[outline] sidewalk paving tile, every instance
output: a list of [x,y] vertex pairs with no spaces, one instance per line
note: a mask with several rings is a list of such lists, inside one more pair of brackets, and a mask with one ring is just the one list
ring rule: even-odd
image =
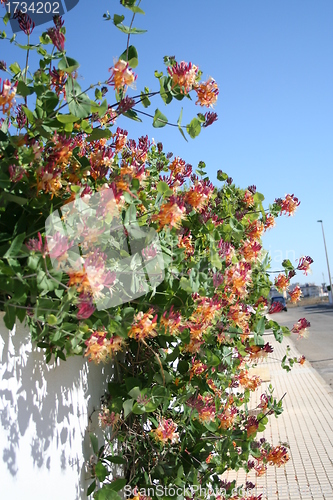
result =
[[[251,493],[258,495],[262,493],[263,499],[272,500],[333,500],[333,403],[332,390],[310,364],[307,360],[304,365],[295,365],[290,373],[283,370],[279,362],[269,358],[258,365],[257,372],[262,367],[265,381],[257,391],[253,393],[249,407],[254,409],[258,404],[260,396],[271,383],[274,388],[274,398],[279,399],[286,393],[283,402],[284,411],[277,419],[271,415],[266,430],[258,437],[264,437],[275,446],[281,443],[288,443],[290,459],[285,466],[278,468],[268,466],[267,474],[258,478],[252,470],[247,474],[244,470],[234,471],[229,471],[223,475],[223,479],[230,481],[236,479],[237,487],[249,480],[257,486]],[[300,354],[288,338],[284,338],[282,344],[277,343],[272,336],[269,343],[274,347],[274,358],[282,359],[286,351],[287,344],[291,348],[289,356],[299,358]]]

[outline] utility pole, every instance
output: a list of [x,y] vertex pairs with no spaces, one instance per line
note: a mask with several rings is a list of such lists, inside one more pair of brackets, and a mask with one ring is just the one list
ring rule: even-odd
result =
[[321,223],[322,229],[323,238],[325,251],[327,264],[329,278],[330,288],[329,297],[329,301],[332,305],[333,301],[333,294],[332,281],[329,264],[327,249],[326,244],[324,231],[323,222],[322,220],[318,220],[317,222]]

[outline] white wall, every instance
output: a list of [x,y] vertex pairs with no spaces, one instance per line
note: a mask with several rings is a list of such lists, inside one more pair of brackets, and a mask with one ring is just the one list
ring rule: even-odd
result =
[[3,324],[3,313],[0,313],[0,490],[0,497],[27,500],[76,500],[87,499],[84,492],[91,481],[85,467],[85,460],[89,460],[91,453],[89,438],[89,432],[98,430],[97,418],[98,413],[94,412],[90,421],[88,417],[100,405],[100,401],[112,373],[111,365],[105,367],[97,366],[78,356],[70,358],[65,362],[58,360],[58,366],[46,364],[42,353],[30,343],[28,330],[20,324],[10,332]]

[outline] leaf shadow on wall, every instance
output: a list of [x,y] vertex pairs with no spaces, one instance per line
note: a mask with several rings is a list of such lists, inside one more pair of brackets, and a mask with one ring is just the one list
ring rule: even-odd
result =
[[80,356],[58,362],[58,366],[45,363],[43,353],[31,345],[29,333],[25,327],[19,324],[10,332],[2,326],[0,330],[0,423],[7,437],[1,444],[0,456],[12,476],[17,476],[22,465],[22,450],[30,446],[30,455],[24,454],[24,460],[30,460],[30,464],[23,463],[30,468],[51,471],[55,470],[66,473],[74,474],[78,482],[76,486],[78,498],[80,498],[85,486],[84,462],[88,460],[91,452],[86,436],[91,431],[96,431],[89,425],[89,415],[100,406],[100,399],[106,390],[108,381],[112,375],[112,366],[103,367],[90,364]]

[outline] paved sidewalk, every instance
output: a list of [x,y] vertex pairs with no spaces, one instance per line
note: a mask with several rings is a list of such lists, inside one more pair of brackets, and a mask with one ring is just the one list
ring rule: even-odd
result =
[[[259,402],[260,394],[264,392],[266,387],[271,383],[275,389],[273,394],[277,400],[287,393],[283,400],[284,411],[277,419],[273,416],[269,417],[269,422],[262,436],[275,446],[281,443],[288,443],[290,459],[285,466],[279,468],[269,466],[265,476],[257,477],[252,469],[248,475],[242,470],[225,474],[222,479],[232,480],[236,479],[238,485],[245,484],[247,480],[257,485],[251,494],[262,495],[262,499],[275,500],[323,500],[333,500],[333,403],[332,390],[317,373],[307,361],[304,365],[295,365],[289,373],[282,369],[279,361],[267,359],[257,366],[262,367],[262,373],[270,376],[270,381],[264,382],[254,395],[249,408],[254,408]],[[286,351],[287,344],[291,346],[290,357],[301,357],[288,337],[284,339],[282,344],[277,343],[272,335],[268,340],[274,348],[273,358],[282,359]]]

